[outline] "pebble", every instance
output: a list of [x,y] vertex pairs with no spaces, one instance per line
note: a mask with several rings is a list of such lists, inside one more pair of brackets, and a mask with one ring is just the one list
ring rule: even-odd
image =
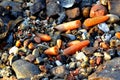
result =
[[32,52],[32,56],[33,54],[36,58],[40,56],[39,50],[38,49],[34,49]]
[[35,56],[31,54],[30,54],[26,56],[25,59],[26,60],[30,62],[33,62],[35,60]]
[[8,58],[8,56],[9,56],[7,52],[3,52],[3,55],[2,53],[1,59],[4,63],[7,62]]
[[14,46],[9,50],[9,54],[13,54],[11,53],[16,54],[17,54],[19,49],[15,46]]
[[[7,80],[16,80],[20,79],[29,80],[88,80],[92,80],[94,79],[89,79],[89,75],[96,73],[99,73],[95,79],[106,80],[106,76],[104,79],[104,73],[106,71],[108,79],[112,79],[108,74],[113,75],[119,68],[119,64],[116,64],[116,60],[113,67],[111,63],[109,66],[104,66],[105,63],[109,64],[111,61],[120,56],[120,52],[119,48],[120,44],[120,38],[119,33],[120,35],[119,12],[119,1],[112,0],[110,3],[109,0],[1,0],[0,3],[0,61],[0,78]],[[117,80],[116,76],[119,77],[119,75],[115,75],[113,78]],[[103,65],[102,69],[97,69],[102,65]],[[110,68],[111,69],[103,71],[106,68]],[[98,75],[103,75],[101,77]],[[102,72],[98,72],[103,70]]]
[[15,60],[17,61],[13,62],[12,67],[15,72],[18,79],[24,78],[22,79],[26,78],[29,78],[40,73],[40,72],[39,68],[35,65],[29,62],[22,60]]
[[96,50],[96,48],[94,47],[85,47],[82,49],[82,53],[83,52],[87,55],[93,55],[93,54]]
[[51,70],[53,75],[61,77],[65,76],[66,72],[65,66],[57,66],[59,67],[55,67]]
[[74,8],[72,9],[68,9],[66,10],[66,14],[68,18],[69,19],[73,19],[77,18],[80,14],[80,12],[79,8]]

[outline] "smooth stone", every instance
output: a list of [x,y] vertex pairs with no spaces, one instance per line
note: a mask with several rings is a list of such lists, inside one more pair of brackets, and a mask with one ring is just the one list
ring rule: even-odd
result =
[[9,56],[7,52],[4,52],[2,55],[1,59],[3,62],[7,62],[8,58],[8,56]]
[[36,64],[39,64],[44,61],[43,58],[39,57],[37,57],[36,60]]
[[15,72],[16,75],[18,79],[23,78],[29,78],[40,73],[40,72],[39,68],[35,65],[31,63],[21,59],[19,60],[15,60],[17,61],[13,62],[12,67]]
[[82,53],[83,52],[87,55],[91,55],[95,52],[96,48],[94,47],[85,47],[82,49]]
[[120,8],[119,10],[120,4],[120,0],[115,1],[117,0],[112,0],[110,1],[111,7],[110,11],[109,9],[110,14],[114,14],[120,16],[120,13],[119,15],[120,12]]
[[65,66],[57,66],[59,67],[54,67],[51,71],[53,75],[57,76],[62,77],[65,75],[66,71]]
[[95,72],[88,77],[88,80],[120,80],[120,74],[119,76],[120,70],[119,71],[120,67],[120,58],[115,58],[111,60],[106,62],[102,65],[99,66]]
[[25,57],[25,61],[26,60],[30,62],[33,62],[35,60],[35,56],[31,54],[29,54],[29,55]]
[[41,2],[36,2],[38,3],[34,3],[31,7],[30,5],[30,12],[33,14],[35,14],[41,11],[43,11],[41,10],[45,8],[45,4],[44,6]]
[[36,58],[40,56],[39,51],[38,49],[34,49],[32,53],[32,56],[33,54]]

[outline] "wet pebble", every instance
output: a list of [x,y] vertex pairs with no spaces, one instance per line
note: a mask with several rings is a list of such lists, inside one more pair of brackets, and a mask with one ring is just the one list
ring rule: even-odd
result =
[[15,74],[16,74],[18,79],[23,78],[24,79],[25,78],[29,78],[40,73],[40,72],[39,68],[35,65],[26,61],[22,60],[15,60],[17,61],[13,62],[12,67],[15,72]]

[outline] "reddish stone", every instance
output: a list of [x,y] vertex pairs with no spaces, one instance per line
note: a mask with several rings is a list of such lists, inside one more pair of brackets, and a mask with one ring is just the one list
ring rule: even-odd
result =
[[90,17],[92,17],[103,16],[107,14],[107,10],[105,6],[99,4],[95,4],[91,9],[90,12]]

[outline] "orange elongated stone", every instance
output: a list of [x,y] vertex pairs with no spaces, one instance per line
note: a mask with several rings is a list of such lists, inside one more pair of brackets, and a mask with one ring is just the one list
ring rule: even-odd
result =
[[80,50],[84,47],[88,46],[90,42],[89,40],[84,40],[86,41],[81,41],[80,43],[73,45],[63,50],[63,54],[66,55],[70,55],[75,54],[75,52]]
[[109,18],[108,16],[97,16],[99,17],[90,18],[86,19],[83,24],[84,25],[86,29],[90,29],[91,27],[103,22],[107,21]]
[[51,47],[45,50],[44,53],[48,55],[54,56],[58,55],[59,50],[58,46],[54,46],[52,47]]
[[62,32],[70,30],[73,30],[78,28],[81,27],[81,21],[80,20],[76,20],[74,21],[73,21],[61,24],[55,27],[55,29],[56,29]]
[[34,34],[37,34],[35,35],[39,37],[41,41],[50,41],[51,39],[51,38],[48,34],[36,33]]
[[80,43],[80,41],[78,40],[73,40],[75,41],[68,42],[67,46],[69,47],[76,44]]

